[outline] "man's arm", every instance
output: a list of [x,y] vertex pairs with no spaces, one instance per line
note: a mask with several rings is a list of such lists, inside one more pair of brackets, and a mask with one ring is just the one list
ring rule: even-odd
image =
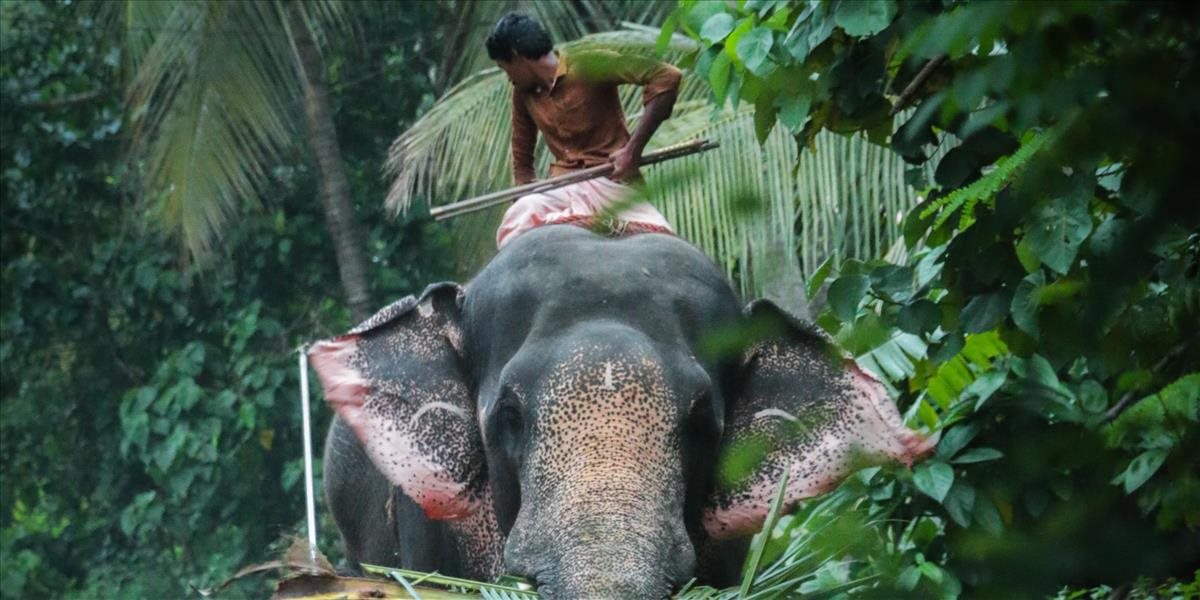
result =
[[535,123],[525,107],[520,91],[513,89],[511,150],[512,154],[512,165],[515,185],[520,185],[529,183],[535,180],[533,157],[536,140],[537,131]]
[[625,146],[609,157],[615,168],[611,178],[619,180],[637,173],[637,165],[648,142],[661,123],[670,117],[677,97],[682,75],[681,71],[670,64],[642,56],[623,56],[613,62],[616,66],[613,72],[615,82],[643,84],[643,112],[638,125]]
[[671,115],[678,91],[678,80],[676,80],[675,87],[651,100],[644,106],[642,116],[635,131],[625,146],[610,156],[610,161],[615,167],[612,175],[613,179],[620,180],[637,172],[637,167],[646,145],[661,123]]

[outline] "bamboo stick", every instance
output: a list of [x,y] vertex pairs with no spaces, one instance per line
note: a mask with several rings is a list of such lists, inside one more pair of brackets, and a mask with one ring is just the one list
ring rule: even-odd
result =
[[[545,192],[575,183],[600,177],[611,173],[614,167],[610,164],[603,164],[530,183],[483,195],[431,209],[431,215],[439,221],[474,212],[529,194]],[[719,142],[701,139],[663,148],[643,156],[638,166],[643,166],[709,150],[719,146]]]

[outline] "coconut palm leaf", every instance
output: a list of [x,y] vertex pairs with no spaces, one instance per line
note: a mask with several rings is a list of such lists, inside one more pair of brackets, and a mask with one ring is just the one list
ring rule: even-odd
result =
[[[204,257],[226,222],[245,203],[258,204],[261,189],[280,154],[294,139],[299,108],[294,100],[302,96],[285,4],[277,2],[129,2],[118,5],[129,43],[132,79],[128,96],[134,119],[133,153],[143,166],[147,194],[166,229],[179,234],[192,257]],[[349,27],[341,4],[331,1],[302,4],[302,18],[314,37],[321,38]]]
[[[906,165],[894,153],[859,136],[847,137],[826,132],[817,135],[814,151],[800,150],[784,128],[776,127],[761,146],[755,139],[752,105],[714,109],[708,101],[708,84],[688,73],[672,118],[664,123],[650,144],[651,149],[701,137],[720,141],[720,150],[673,161],[646,170],[648,188],[670,191],[651,198],[680,234],[711,256],[739,286],[744,295],[772,297],[794,307],[787,297],[800,294],[800,283],[828,256],[870,258],[890,250],[899,235],[899,217],[916,202],[916,191],[905,183]],[[483,70],[460,83],[392,144],[385,171],[392,180],[385,206],[393,212],[408,210],[416,198],[438,205],[506,187],[512,184],[509,154],[511,88],[503,75],[495,68]],[[464,271],[471,271],[494,253],[493,234],[503,209],[455,221]],[[658,30],[641,28],[590,35],[561,46],[568,51],[587,46],[603,46],[623,52],[654,53]],[[692,41],[676,35],[668,45],[667,60],[675,60],[697,49]],[[627,114],[634,122],[640,113],[639,90],[629,85],[621,91]],[[535,155],[538,170],[544,173],[550,157],[540,142]]]

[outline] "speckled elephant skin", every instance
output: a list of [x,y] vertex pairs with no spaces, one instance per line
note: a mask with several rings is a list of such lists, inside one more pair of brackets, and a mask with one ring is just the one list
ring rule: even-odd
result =
[[[747,538],[761,527],[782,473],[788,472],[787,505],[830,490],[859,465],[892,461],[908,464],[928,452],[933,443],[905,427],[880,382],[858,368],[821,333],[762,300],[743,309],[717,267],[691,245],[671,236],[649,233],[613,240],[573,226],[550,226],[531,231],[504,248],[468,285],[434,284],[420,296],[400,299],[345,335],[314,344],[309,355],[337,417],[326,442],[325,493],[351,560],[490,579],[505,571],[530,577],[546,598],[663,597],[693,577],[718,585],[731,583],[744,556]],[[756,469],[733,483],[717,484],[716,464],[749,443],[768,448]],[[713,343],[733,331],[757,332],[732,344]]]

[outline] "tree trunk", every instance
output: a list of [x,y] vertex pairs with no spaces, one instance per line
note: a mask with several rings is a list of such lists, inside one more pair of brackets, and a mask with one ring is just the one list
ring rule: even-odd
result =
[[459,0],[453,5],[452,12],[455,17],[456,23],[451,34],[447,39],[452,46],[448,49],[438,70],[434,84],[437,95],[441,97],[445,92],[458,78],[459,64],[462,60],[462,50],[466,43],[469,33],[478,25],[473,22],[477,0]]
[[357,322],[370,317],[371,305],[366,276],[366,263],[362,250],[362,238],[358,229],[330,108],[322,58],[301,13],[302,9],[298,2],[291,2],[288,9],[292,34],[304,89],[304,104],[309,133],[309,143],[317,162],[327,229],[335,245],[337,263],[343,290],[352,315]]

